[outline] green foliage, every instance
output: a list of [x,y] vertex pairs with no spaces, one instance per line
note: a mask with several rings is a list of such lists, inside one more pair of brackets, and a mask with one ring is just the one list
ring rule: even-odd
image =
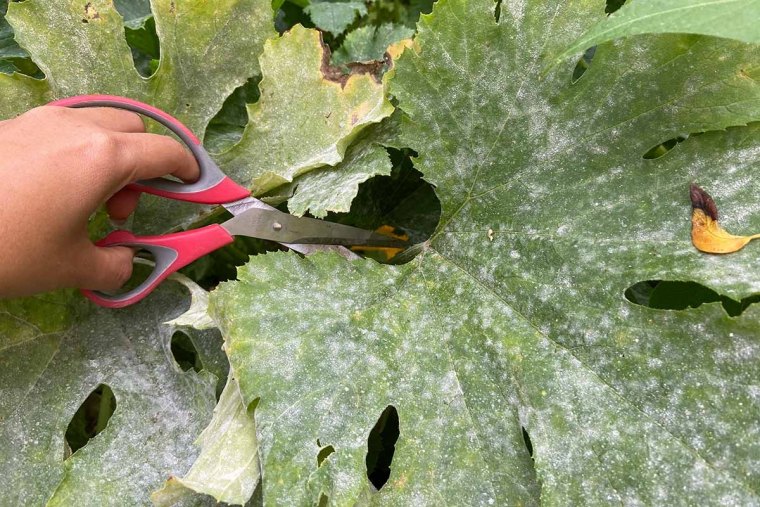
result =
[[[210,419],[214,405],[216,377],[208,372],[182,372],[167,353],[171,336],[178,326],[164,323],[187,307],[187,288],[173,280],[163,285],[157,298],[119,313],[92,306],[73,291],[2,303],[0,323],[2,341],[0,381],[4,394],[0,403],[0,471],[4,477],[0,490],[3,498],[18,498],[27,505],[48,503],[52,505],[101,504],[117,498],[128,504],[146,503],[152,490],[159,488],[167,473],[181,473],[191,465],[198,454],[191,444]],[[107,411],[91,394],[99,384],[107,384],[115,397],[116,409],[103,429]],[[212,350],[218,350],[221,340],[217,331],[188,331]],[[79,448],[99,428],[101,433]],[[108,397],[100,397],[100,402],[109,403]]]
[[8,5],[7,0],[0,0],[0,73],[10,74],[17,72],[38,77],[42,77],[36,65],[32,62],[28,55],[15,41],[12,29],[5,18]]
[[363,26],[347,34],[341,47],[334,54],[331,61],[335,64],[343,64],[351,62],[366,62],[376,60],[382,60],[388,46],[404,39],[412,37],[414,30],[405,26],[386,23],[379,26]]
[[760,17],[760,0],[723,0],[717,2],[713,0],[638,0],[629,2],[621,8],[621,2],[608,2],[608,12],[616,11],[608,18],[601,20],[575,41],[557,57],[557,62],[574,53],[597,44],[618,38],[641,34],[662,33],[690,33],[724,37],[752,43],[760,43],[760,35],[757,29],[757,21]]
[[[433,10],[430,0],[353,2],[277,1],[225,0],[216,2],[28,0],[13,4],[0,23],[0,120],[64,95],[110,92],[153,103],[188,123],[227,173],[282,209],[372,229],[389,225],[417,244],[388,265],[382,251],[355,262],[323,253],[302,258],[271,243],[242,239],[189,266],[143,303],[120,311],[96,308],[72,290],[0,303],[0,496],[26,504],[230,504],[600,504],[753,504],[759,502],[757,394],[760,283],[755,275],[755,247],[722,257],[700,254],[690,244],[688,186],[695,180],[721,202],[721,223],[730,231],[760,231],[760,180],[755,177],[760,153],[760,29],[755,22],[758,1],[575,0],[571,2],[440,0]],[[144,198],[131,225],[140,233],[219,222],[228,216],[220,210]],[[415,36],[399,60],[382,62],[389,44]],[[91,227],[101,235],[107,222],[100,213]]]
[[[758,60],[758,47],[729,41],[677,35],[637,38],[599,46],[584,77],[572,84],[573,61],[543,76],[541,54],[567,46],[586,28],[605,18],[604,5],[504,3],[497,25],[490,2],[441,2],[418,26],[417,51],[406,52],[399,62],[390,88],[404,114],[401,142],[420,153],[415,166],[434,184],[442,206],[441,224],[413,262],[396,268],[367,261],[350,264],[323,255],[302,259],[282,253],[256,257],[240,270],[237,283],[226,283],[212,293],[212,304],[245,400],[262,399],[257,409],[266,502],[286,495],[296,504],[327,496],[337,504],[356,502],[372,491],[366,473],[364,437],[388,403],[398,409],[400,430],[390,480],[377,495],[385,503],[405,503],[410,497],[432,504],[441,496],[469,504],[490,498],[497,504],[545,502],[560,504],[626,502],[658,503],[719,501],[726,494],[740,503],[756,501],[758,491],[746,475],[759,449],[746,436],[756,430],[751,390],[740,387],[756,375],[757,310],[752,307],[732,320],[715,304],[673,314],[630,304],[622,295],[632,283],[664,275],[693,280],[727,294],[751,294],[760,288],[751,271],[751,252],[717,258],[697,253],[689,242],[688,182],[697,179],[741,206],[746,228],[759,229],[757,189],[749,175],[757,161],[758,127],[718,131],[759,118],[760,88],[736,70]],[[653,146],[684,132],[717,131],[691,137],[663,157],[647,160],[643,156]],[[316,470],[314,436],[336,449]],[[738,180],[747,183],[740,191],[725,179],[727,166]],[[305,490],[296,478],[310,475]],[[523,431],[530,437],[532,457],[526,445]],[[742,108],[723,107],[740,100]]]
[[357,16],[362,16],[367,14],[367,10],[366,6],[363,2],[359,2],[342,0],[313,0],[304,10],[311,18],[315,25],[319,28],[334,35],[339,35],[345,31],[353,22]]

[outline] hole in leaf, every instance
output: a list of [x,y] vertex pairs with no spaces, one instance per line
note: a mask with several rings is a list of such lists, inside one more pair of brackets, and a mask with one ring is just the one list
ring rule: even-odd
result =
[[293,1],[289,0],[284,0],[275,15],[275,28],[280,35],[289,30],[298,23],[307,28],[314,28],[314,24],[309,16],[303,9],[303,4],[297,0]]
[[636,283],[625,291],[625,298],[633,303],[655,309],[672,310],[683,310],[687,308],[696,308],[706,303],[720,302],[728,315],[732,317],[738,316],[751,304],[760,301],[760,294],[749,296],[739,301],[717,293],[713,290],[695,282],[650,280]]
[[[393,166],[390,176],[376,176],[361,184],[357,196],[353,201],[349,212],[344,214],[328,213],[327,220],[370,230],[389,227],[408,236],[410,245],[420,244],[429,239],[437,226],[441,215],[441,206],[432,184],[424,180],[421,173],[414,168],[412,158],[417,153],[407,149],[400,150],[389,148],[387,150]],[[383,249],[372,248],[358,250],[363,255],[381,262],[403,263],[413,259],[410,250],[395,257],[389,257]]]
[[233,91],[226,99],[221,108],[210,122],[206,130],[204,138],[204,145],[210,152],[220,152],[230,148],[242,138],[243,132],[248,120],[247,104],[251,104],[257,102],[259,98],[259,90],[258,85],[261,77],[254,76]]
[[87,397],[74,415],[67,428],[65,435],[65,440],[68,447],[66,452],[65,459],[86,445],[88,441],[104,430],[116,408],[116,399],[110,387],[105,384],[99,384]]
[[380,490],[390,477],[390,468],[399,434],[399,420],[397,410],[390,404],[384,410],[369,435],[368,442],[368,450],[366,458],[367,476],[376,489]]
[[327,507],[329,504],[329,499],[327,495],[321,492],[320,497],[318,504],[318,507]]
[[135,67],[143,77],[148,77],[154,73],[158,66],[160,55],[160,46],[154,18],[151,10],[149,0],[114,0],[114,6],[123,19],[125,35],[128,46],[130,47]]
[[494,14],[495,20],[497,23],[499,22],[502,4],[502,0],[497,0]]
[[651,148],[643,156],[644,159],[656,159],[661,157],[665,155],[677,145],[687,139],[690,135],[679,135],[678,137],[668,140]]
[[185,371],[193,369],[199,373],[202,369],[202,364],[197,350],[189,337],[184,333],[178,331],[173,334],[171,341],[171,351],[178,365]]
[[[585,73],[590,67],[596,51],[597,47],[594,46],[587,49],[583,56],[579,60],[574,68],[571,80],[572,84],[576,83]],[[609,14],[616,11],[624,4],[626,0],[607,0],[605,8],[605,13]]]
[[[318,453],[317,458],[317,462],[319,468],[326,458],[336,451],[332,445],[328,445],[321,448]],[[319,446],[319,440],[318,443]]]
[[575,66],[571,80],[571,83],[575,83],[583,76],[590,66],[596,51],[596,46],[587,49],[583,56],[579,60]]
[[532,442],[528,433],[525,427],[521,427],[523,440],[531,458],[533,457],[533,447]]
[[625,4],[626,0],[606,0],[606,4],[605,13],[610,14],[618,10]]
[[19,46],[14,37],[14,32],[11,26],[6,20],[6,15],[8,6],[8,2],[4,0],[0,0],[0,73],[5,74],[12,74],[16,72],[40,79],[44,78],[44,75],[33,61],[27,52]]

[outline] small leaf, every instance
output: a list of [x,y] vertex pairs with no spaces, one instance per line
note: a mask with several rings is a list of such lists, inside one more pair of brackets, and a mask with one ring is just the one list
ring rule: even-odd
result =
[[366,62],[376,60],[382,60],[387,49],[390,45],[411,37],[414,33],[414,29],[401,25],[387,23],[379,26],[364,26],[356,29],[347,34],[343,43],[333,56],[332,60],[334,64],[343,64],[351,62]]
[[348,150],[344,159],[334,167],[325,167],[308,172],[292,183],[297,188],[288,202],[289,212],[300,217],[308,211],[315,217],[322,218],[329,212],[348,212],[352,202],[358,191],[359,184],[374,176],[390,174],[392,167],[386,150],[376,140],[380,135],[378,130],[382,128],[391,129],[386,123],[368,128]]
[[315,0],[303,10],[309,15],[316,26],[321,29],[337,36],[344,32],[358,16],[363,16],[367,14],[367,7],[363,2],[351,1],[323,1]]
[[182,477],[173,477],[168,480],[162,489],[152,493],[151,498],[156,506],[169,506],[198,495],[209,495],[219,502],[243,505],[250,499],[258,483],[260,473],[259,469],[258,446],[253,415],[248,413],[240,395],[237,381],[230,377],[217,405],[211,422],[198,439],[197,444],[201,446],[201,454],[187,473]]

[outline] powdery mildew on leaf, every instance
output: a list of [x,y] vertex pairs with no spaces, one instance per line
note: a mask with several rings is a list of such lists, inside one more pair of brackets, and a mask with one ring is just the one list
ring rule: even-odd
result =
[[[3,394],[0,404],[0,495],[4,502],[29,505],[47,502],[51,505],[101,505],[117,503],[142,504],[149,501],[149,495],[171,474],[181,474],[190,467],[198,453],[192,442],[210,420],[215,401],[215,377],[207,373],[183,372],[176,363],[170,350],[170,340],[175,328],[162,322],[178,315],[188,303],[187,293],[181,285],[167,280],[153,298],[120,312],[95,307],[72,291],[50,294],[30,299],[3,302],[0,312],[0,362],[4,365],[0,374],[0,384]],[[104,430],[66,460],[64,434],[71,418],[91,391],[102,382],[114,391],[117,408]],[[200,340],[220,342],[218,331],[197,332]]]
[[[268,3],[257,0],[226,0],[205,4],[164,0],[155,0],[151,3],[161,44],[161,62],[156,74],[147,79],[142,78],[135,69],[130,51],[125,39],[122,18],[109,1],[98,0],[84,3],[70,0],[32,1],[10,4],[8,19],[21,46],[25,48],[47,77],[45,81],[54,98],[93,93],[124,95],[150,103],[173,114],[201,137],[208,122],[220,108],[225,98],[249,77],[260,72],[257,59],[264,41],[274,34]],[[24,104],[12,103],[17,112],[24,111]]]
[[[653,310],[625,300],[624,290],[643,279],[693,280],[736,298],[760,291],[752,245],[730,256],[705,256],[692,247],[689,232],[689,182],[709,186],[714,197],[737,205],[724,212],[726,226],[755,231],[760,224],[760,180],[752,177],[759,163],[760,129],[756,125],[693,136],[659,159],[642,158],[650,148],[681,133],[720,130],[760,119],[760,89],[755,80],[759,47],[700,36],[649,36],[600,45],[590,68],[577,83],[570,83],[575,62],[567,61],[543,77],[544,55],[556,54],[604,16],[605,2],[503,2],[498,24],[490,1],[441,0],[419,24],[415,52],[407,51],[397,64],[392,90],[404,114],[404,143],[420,153],[416,165],[435,186],[443,208],[441,224],[419,257],[398,269],[366,261],[350,264],[323,255],[302,260],[288,254],[261,255],[239,271],[240,282],[225,284],[211,297],[245,401],[261,398],[257,409],[266,502],[316,502],[322,493],[338,504],[370,495],[363,459],[368,431],[387,404],[398,408],[400,430],[390,480],[374,499],[382,503],[435,504],[454,498],[463,503],[641,504],[702,503],[754,504],[760,501],[757,380],[760,355],[757,307],[730,319],[717,303],[679,312]],[[315,465],[316,440],[336,448],[320,468]],[[532,461],[521,435],[524,427],[534,448]]]
[[393,107],[386,98],[383,84],[370,74],[352,74],[342,83],[327,79],[323,66],[330,61],[326,59],[319,32],[298,25],[281,37],[267,42],[261,61],[264,78],[260,84],[261,98],[257,103],[249,106],[249,121],[240,143],[218,157],[226,171],[234,178],[255,188],[256,194],[262,194],[291,181],[297,176],[324,165],[334,165],[342,160],[347,147],[363,128],[380,121],[391,114]]
[[288,201],[288,209],[290,213],[300,216],[309,211],[313,217],[322,218],[326,216],[329,211],[338,212],[349,212],[352,202],[358,191],[359,185],[373,176],[390,174],[392,167],[386,150],[380,145],[371,140],[365,140],[357,142],[348,149],[345,159],[334,168],[322,168],[309,172],[297,180],[295,194]]
[[320,168],[309,172],[296,179],[291,185],[295,190],[288,201],[288,209],[290,213],[301,216],[308,211],[315,217],[322,218],[330,211],[337,212],[348,212],[358,192],[359,185],[374,176],[391,174],[392,165],[387,152],[384,146],[393,146],[398,144],[400,132],[400,121],[398,115],[393,115],[379,124],[370,126],[361,133],[356,141],[349,147],[343,160],[334,167]]

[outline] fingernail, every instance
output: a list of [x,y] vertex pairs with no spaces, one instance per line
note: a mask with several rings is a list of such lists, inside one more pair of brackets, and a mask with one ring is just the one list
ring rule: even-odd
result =
[[116,219],[110,218],[109,220],[112,227],[117,228],[122,228],[126,225],[127,221],[127,219]]

